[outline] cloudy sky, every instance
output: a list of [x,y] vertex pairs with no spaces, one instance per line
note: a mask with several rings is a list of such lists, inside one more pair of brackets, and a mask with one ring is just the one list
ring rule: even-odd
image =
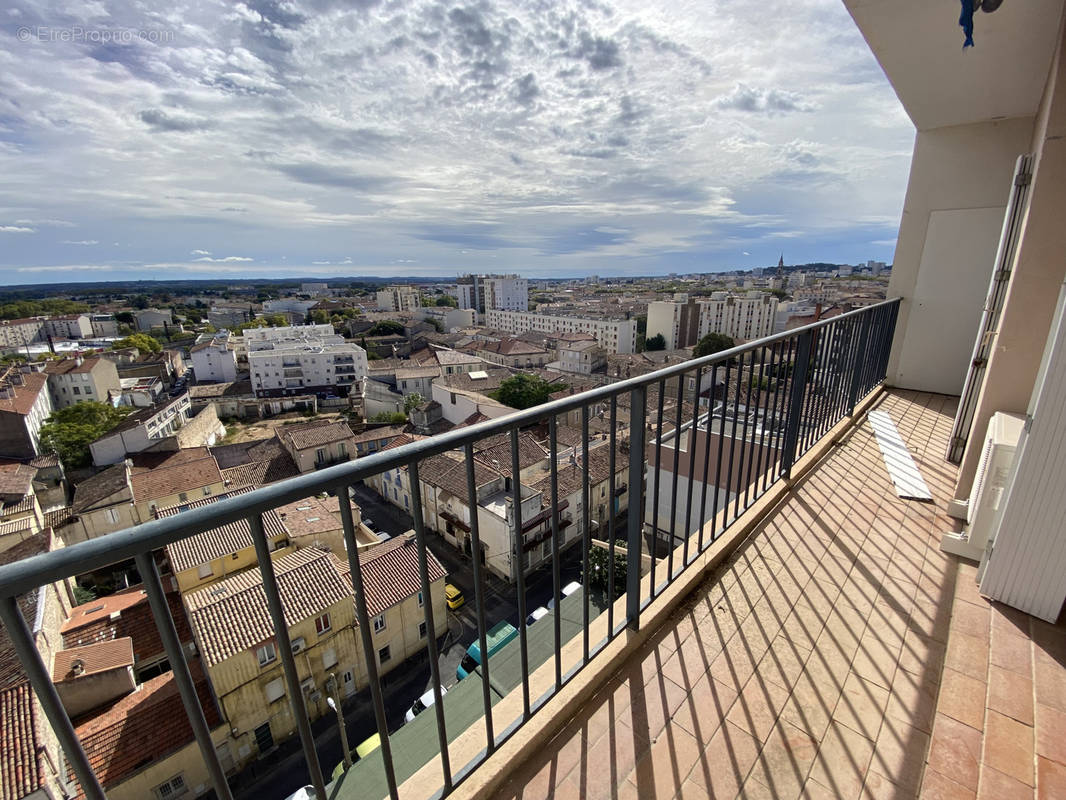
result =
[[235,4],[230,0],[6,0],[0,9],[0,277],[7,284],[82,280],[230,276],[453,275],[458,271],[516,271],[531,276],[709,271],[791,262],[892,260],[914,131],[840,0],[802,0],[770,5],[752,0],[255,0]]

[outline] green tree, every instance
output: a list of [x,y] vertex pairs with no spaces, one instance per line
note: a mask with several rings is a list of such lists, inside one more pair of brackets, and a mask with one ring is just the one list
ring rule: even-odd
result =
[[408,395],[404,401],[404,411],[408,413],[413,409],[423,404],[425,400],[421,394],[416,392]]
[[118,323],[130,326],[135,326],[136,322],[136,318],[132,312],[121,311],[123,312],[116,312],[114,316]]
[[730,337],[717,333],[710,333],[700,339],[693,349],[693,353],[694,357],[701,357],[709,355],[729,349],[735,346],[734,340]]
[[407,422],[407,417],[405,413],[401,412],[390,412],[384,411],[369,418],[368,422],[382,423],[401,424]]
[[457,308],[458,304],[456,299],[447,295],[443,295],[436,298],[435,305],[439,307],[448,307]]
[[55,451],[67,469],[88,466],[91,462],[89,445],[114,428],[131,411],[129,407],[115,408],[108,404],[95,401],[85,401],[53,412],[40,429],[40,440],[44,449]]
[[[616,550],[614,559],[613,586],[610,586],[610,554],[607,548],[596,546],[589,549],[589,571],[584,577],[584,584],[591,589],[597,589],[605,594],[609,603],[625,593],[627,570],[627,559],[624,554]],[[625,546],[625,541],[619,543]]]
[[309,322],[316,324],[325,324],[330,322],[330,316],[328,311],[321,309],[315,309],[309,313]]
[[145,333],[137,333],[116,341],[112,345],[112,349],[119,349],[131,347],[135,347],[143,353],[157,353],[162,350],[162,346],[158,340],[151,336]]
[[401,323],[391,320],[384,320],[375,324],[367,333],[370,337],[378,336],[401,335],[404,333],[404,327]]
[[664,336],[660,333],[645,340],[645,351],[660,351],[666,349],[666,344]]
[[496,399],[508,406],[521,410],[542,404],[547,401],[555,386],[537,375],[518,373],[504,380],[493,395]]

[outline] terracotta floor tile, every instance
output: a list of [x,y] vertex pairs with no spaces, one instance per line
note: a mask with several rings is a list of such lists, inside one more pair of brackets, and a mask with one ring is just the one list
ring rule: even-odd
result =
[[1030,679],[1032,674],[1032,643],[1028,638],[1003,632],[993,628],[989,659],[991,664],[1018,673]]
[[780,800],[791,800],[800,796],[809,771],[818,751],[818,743],[805,732],[783,721],[773,727],[751,771],[749,783],[754,780],[770,790],[771,796]]
[[986,765],[982,770],[978,795],[978,800],[1031,800],[1034,796],[1034,789]]
[[[986,601],[978,606],[962,601],[955,604],[951,623],[953,630],[962,633],[982,639],[988,640],[990,633],[990,612]],[[968,584],[970,580],[960,578],[960,584]]]
[[983,730],[984,726],[987,687],[984,682],[949,668],[944,668],[942,675],[937,709],[938,713],[944,714],[977,730]]
[[987,678],[987,668],[989,649],[988,641],[952,630],[947,646],[944,665],[984,682]]
[[733,797],[739,791],[758,755],[760,745],[750,734],[727,722],[717,732],[705,750],[703,757],[690,774],[689,780],[706,790],[714,797]]
[[942,668],[946,649],[946,645],[913,629],[908,629],[904,638],[899,661],[899,668],[915,674],[938,674]]
[[702,748],[699,742],[686,731],[674,725],[669,725],[650,749],[638,762],[633,773],[629,780],[636,785],[640,797],[672,798],[678,792],[702,754]]
[[1033,682],[1027,677],[996,666],[990,666],[988,707],[1027,725],[1033,725]]
[[1066,765],[1066,713],[1049,706],[1038,705],[1036,709],[1036,724],[1035,729],[1037,754],[1053,761]]
[[868,772],[861,794],[862,800],[912,800],[917,797],[917,789],[912,790],[896,785],[880,774],[874,771],[873,764]]
[[786,689],[791,689],[802,672],[805,664],[811,653],[811,649],[796,644],[780,633],[771,644],[769,649],[757,666],[757,673],[769,681],[773,682]]
[[1035,702],[1066,711],[1066,657],[1051,653],[1038,646],[1034,649],[1035,665]]
[[917,793],[926,761],[930,740],[929,734],[903,722],[889,718],[885,720],[875,744],[874,752],[869,770],[880,775],[901,789],[914,794]]
[[825,682],[814,679],[809,670],[805,669],[793,688],[792,692],[781,711],[781,719],[805,731],[819,742],[828,726],[842,689],[830,682]]
[[840,697],[833,713],[833,719],[871,740],[876,740],[884,717],[889,695],[889,691],[852,673],[847,677]]
[[726,719],[754,736],[758,741],[763,742],[773,727],[789,695],[788,690],[756,674],[748,682],[727,714]]
[[1037,800],[1060,800],[1066,796],[1066,766],[1042,757],[1037,758]]
[[619,719],[650,742],[655,740],[679,706],[683,703],[688,694],[687,690],[662,676],[659,680],[651,681],[640,690],[631,693],[631,701],[629,706],[620,712]]
[[587,760],[571,772],[570,776],[589,800],[599,800],[611,797],[617,792],[617,788],[633,770],[639,758],[647,752],[650,744],[645,738],[624,724],[616,722],[608,731],[589,751]]
[[955,782],[933,770],[927,770],[923,779],[923,783],[919,796],[920,800],[975,800],[977,795],[974,791]]
[[891,687],[901,650],[901,645],[881,638],[872,627],[862,638],[851,666],[852,672],[887,689]]
[[928,768],[976,793],[982,753],[982,733],[938,712],[935,719],[928,759]]
[[991,619],[993,634],[1000,633],[1029,639],[1030,635],[1030,624],[1031,616],[1019,610],[998,602],[991,602]]
[[840,798],[858,798],[862,789],[873,752],[873,744],[870,740],[835,722],[830,724],[820,744],[815,762],[811,767],[810,778],[831,789]]
[[749,647],[746,643],[734,637],[712,663],[709,672],[712,677],[720,682],[740,688],[745,684],[754,672],[756,660],[754,660]]
[[1032,787],[1034,778],[1033,773],[1034,747],[1032,728],[994,711],[989,711],[986,722],[983,759],[984,763]]
[[936,705],[937,685],[933,682],[898,669],[890,690],[886,711],[886,717],[905,722],[927,733],[931,734]]
[[696,738],[704,746],[714,735],[737,698],[737,692],[732,687],[718,682],[704,675],[694,686],[684,701],[674,713],[671,722],[682,727]]

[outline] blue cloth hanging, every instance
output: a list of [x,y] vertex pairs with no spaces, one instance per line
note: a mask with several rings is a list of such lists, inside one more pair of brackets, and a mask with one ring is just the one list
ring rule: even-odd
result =
[[966,37],[964,43],[963,48],[974,46],[973,33],[973,25],[974,5],[973,0],[961,0],[962,10],[959,22],[964,31]]

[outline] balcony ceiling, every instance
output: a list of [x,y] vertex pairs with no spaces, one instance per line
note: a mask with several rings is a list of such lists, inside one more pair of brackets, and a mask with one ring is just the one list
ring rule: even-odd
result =
[[974,19],[975,47],[962,49],[964,34],[958,23],[960,8],[959,0],[844,0],[845,4],[885,72],[910,118],[919,130],[974,123],[996,118],[1027,116],[1036,113],[1057,41],[1064,0],[1005,0],[995,13],[976,12]]

